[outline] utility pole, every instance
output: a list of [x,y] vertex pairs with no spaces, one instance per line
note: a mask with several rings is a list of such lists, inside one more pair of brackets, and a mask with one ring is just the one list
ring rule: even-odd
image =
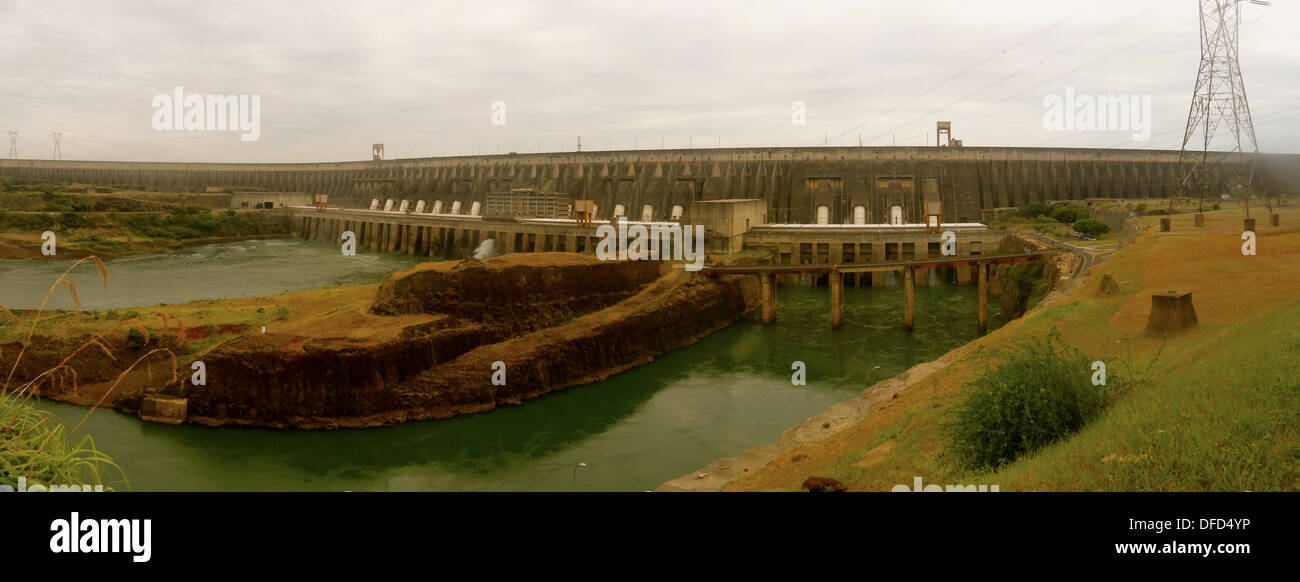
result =
[[[1200,62],[1178,164],[1178,185],[1169,202],[1170,215],[1177,197],[1196,193],[1203,212],[1206,189],[1225,187],[1225,182],[1250,187],[1254,181],[1254,172],[1259,150],[1238,60],[1239,0],[1200,0]],[[1221,124],[1224,132],[1231,137],[1232,149],[1226,152],[1210,152],[1211,142]],[[1269,5],[1266,0],[1249,0],[1252,4]],[[1243,133],[1249,144],[1249,156],[1243,146]],[[1201,144],[1191,144],[1197,136]]]

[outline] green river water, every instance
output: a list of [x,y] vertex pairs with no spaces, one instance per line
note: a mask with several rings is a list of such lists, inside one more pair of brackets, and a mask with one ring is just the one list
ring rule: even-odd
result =
[[[829,330],[829,289],[806,285],[780,287],[778,321],[763,327],[754,315],[697,343],[599,383],[568,389],[531,401],[482,414],[382,428],[318,432],[155,425],[111,410],[96,410],[80,429],[121,466],[133,491],[294,491],[585,490],[642,491],[778,436],[781,431],[913,365],[933,359],[976,337],[974,286],[936,285],[917,288],[915,332],[903,332],[901,287],[845,288],[845,322],[841,330]],[[105,293],[93,266],[75,277],[85,309],[119,308],[374,282],[415,262],[406,256],[360,255],[341,262],[337,247],[292,240],[273,240],[222,244],[109,261],[110,285]],[[67,262],[0,260],[0,306],[32,309]],[[46,401],[39,406],[75,424],[87,409]],[[791,385],[791,364],[799,360],[807,365],[807,386]],[[990,303],[990,327],[1001,326],[1007,318]]]

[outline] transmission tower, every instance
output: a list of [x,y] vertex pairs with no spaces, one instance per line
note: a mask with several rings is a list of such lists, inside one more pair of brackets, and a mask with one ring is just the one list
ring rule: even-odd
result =
[[55,160],[62,160],[61,147],[61,140],[62,132],[53,132],[54,145],[53,158]]
[[[1254,183],[1255,162],[1259,151],[1238,59],[1238,37],[1241,0],[1199,0],[1200,16],[1200,63],[1179,159],[1177,193],[1169,199],[1171,212],[1177,197],[1197,194],[1202,211],[1206,192],[1209,188],[1231,187],[1248,187]],[[1211,152],[1211,143],[1216,134],[1229,136],[1231,148],[1226,151]],[[1267,0],[1249,0],[1251,4],[1268,5]],[[1243,145],[1243,139],[1249,142],[1249,152]]]
[[18,131],[9,130],[9,137],[10,141],[9,158],[12,159],[17,159],[17,141]]

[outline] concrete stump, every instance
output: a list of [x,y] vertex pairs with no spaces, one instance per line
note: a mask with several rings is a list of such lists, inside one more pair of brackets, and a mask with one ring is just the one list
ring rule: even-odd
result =
[[1183,293],[1172,291],[1152,295],[1152,305],[1149,315],[1146,331],[1146,335],[1161,335],[1165,333],[1176,333],[1198,326],[1198,320],[1193,305],[1191,292]]
[[1195,223],[1194,221],[1196,227],[1203,227],[1205,222],[1205,218],[1203,213],[1197,213],[1195,216]]
[[1099,297],[1117,295],[1120,291],[1117,283],[1110,273],[1105,273],[1102,279],[1096,295]]
[[144,398],[141,402],[139,413],[139,417],[143,420],[150,422],[177,425],[183,423],[187,416],[188,399],[184,398],[159,394],[152,394]]

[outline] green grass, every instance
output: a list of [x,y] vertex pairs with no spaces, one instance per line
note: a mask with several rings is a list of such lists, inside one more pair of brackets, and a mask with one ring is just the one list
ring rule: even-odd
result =
[[[25,478],[28,486],[37,483],[44,485],[105,485],[105,490],[111,489],[110,483],[125,480],[121,469],[105,454],[97,450],[92,437],[84,435],[77,439],[68,426],[49,413],[35,409],[25,398],[14,392],[0,393],[0,484],[17,488],[20,478]],[[120,479],[111,479],[115,472]]]
[[1300,490],[1300,324],[1300,303],[1292,303],[1268,312],[1244,324],[1219,331],[1215,339],[1200,346],[1171,354],[1170,361],[1140,389],[1130,390],[1103,415],[1073,437],[983,478],[986,482],[1003,484],[1003,490],[1039,489],[1068,490],[1176,490],[1183,491]]

